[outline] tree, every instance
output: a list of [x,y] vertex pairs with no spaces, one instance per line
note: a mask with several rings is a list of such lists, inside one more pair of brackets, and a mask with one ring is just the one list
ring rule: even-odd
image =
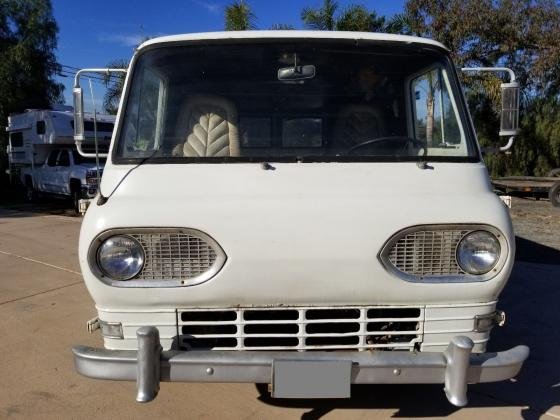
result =
[[271,30],[293,30],[295,29],[293,25],[287,24],[274,24],[268,29]]
[[[560,5],[553,0],[408,0],[405,9],[409,30],[416,35],[426,36],[440,41],[449,48],[456,64],[460,66],[507,66],[514,70],[523,89],[521,132],[510,155],[486,156],[486,162],[494,175],[513,174],[541,174],[551,167],[560,166],[560,158],[555,148],[560,106],[557,99],[560,94]],[[499,86],[502,79],[489,75],[463,77],[479,139],[483,146],[494,146],[502,142],[497,135],[499,124],[496,112],[499,108]]]
[[60,72],[61,68],[56,59],[55,52],[57,41],[58,27],[54,19],[50,0],[1,0],[0,5],[0,159],[0,168],[3,174],[6,163],[5,151],[7,142],[6,129],[8,114],[16,112],[20,112],[27,108],[49,108],[52,103],[62,103],[63,86],[54,80],[54,76]]
[[244,0],[238,0],[225,7],[225,31],[233,31],[252,30],[256,29],[256,17],[248,3]]
[[396,15],[388,20],[383,16],[378,16],[375,11],[369,11],[363,4],[351,4],[339,13],[337,13],[339,7],[337,2],[333,0],[324,0],[323,5],[317,8],[304,7],[301,12],[301,18],[307,28],[315,30],[361,31],[364,32],[384,32],[399,33],[408,31],[407,18],[405,15]]
[[[103,103],[104,110],[109,114],[117,114],[120,99],[124,85],[126,74],[124,73],[114,73],[112,74],[104,75],[104,83],[106,87]],[[108,68],[116,68],[127,69],[130,61],[122,59],[117,59],[108,63]]]
[[336,26],[336,19],[335,14],[338,8],[338,3],[333,0],[324,0],[323,5],[318,8],[304,7],[301,12],[301,18],[307,28],[315,30],[335,30]]

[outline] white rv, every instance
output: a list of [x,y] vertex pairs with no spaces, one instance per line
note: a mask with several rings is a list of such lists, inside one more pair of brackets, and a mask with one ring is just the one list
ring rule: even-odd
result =
[[[102,331],[104,349],[76,345],[74,355],[77,371],[91,378],[137,381],[137,401],[148,402],[157,395],[160,381],[249,382],[279,398],[348,398],[353,383],[442,383],[450,403],[460,406],[467,403],[467,384],[506,380],[516,375],[530,352],[524,345],[495,353],[485,351],[493,327],[504,323],[498,300],[514,264],[515,239],[508,210],[493,192],[456,71],[446,47],[429,39],[384,34],[310,31],[253,31],[181,35],[152,39],[139,46],[129,68],[99,194],[86,213],[80,233],[79,258],[84,279],[98,314],[87,326]],[[514,136],[517,126],[517,85],[503,84],[505,97],[501,133]],[[81,116],[83,98],[78,73],[74,89],[76,118]],[[76,123],[76,144],[81,152],[84,132]]]
[[[44,193],[71,196],[74,201],[74,206],[77,207],[79,200],[93,197],[97,190],[97,173],[96,160],[92,158],[85,158],[78,154],[74,142],[74,121],[72,107],[58,106],[51,110],[26,110],[24,113],[9,115],[7,130],[9,134],[9,141],[7,149],[9,167],[8,172],[13,183],[21,183],[26,189],[26,196],[31,202],[40,193]],[[89,114],[84,117],[84,126],[86,133],[86,142],[84,147],[93,151],[95,147],[94,137],[97,136],[99,152],[107,152],[114,125],[115,117],[110,115],[96,115],[94,125],[94,115]],[[103,158],[100,163],[101,170],[104,162]]]

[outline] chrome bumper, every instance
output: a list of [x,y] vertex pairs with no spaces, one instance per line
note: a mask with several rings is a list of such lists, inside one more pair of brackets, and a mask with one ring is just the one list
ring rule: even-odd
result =
[[137,330],[138,351],[109,350],[78,346],[73,349],[75,365],[79,373],[90,378],[137,381],[137,402],[149,402],[158,394],[160,381],[189,382],[271,383],[273,360],[282,359],[309,361],[352,360],[351,383],[401,384],[405,383],[426,384],[442,383],[448,400],[456,406],[464,406],[467,402],[467,384],[505,380],[513,377],[518,373],[529,354],[528,346],[518,346],[503,352],[494,353],[470,354],[474,343],[467,337],[457,336],[450,343],[446,351],[442,353],[380,352],[363,351],[317,352],[253,351],[162,351],[158,330],[154,327],[142,327]]

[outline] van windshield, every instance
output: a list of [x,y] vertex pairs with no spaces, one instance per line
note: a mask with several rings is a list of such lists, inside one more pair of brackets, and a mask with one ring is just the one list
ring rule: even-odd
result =
[[478,160],[478,153],[465,120],[465,110],[449,60],[443,53],[434,49],[401,43],[360,43],[346,40],[307,40],[303,41],[284,40],[280,41],[258,41],[248,44],[213,44],[169,46],[149,49],[141,54],[136,61],[129,90],[126,94],[124,118],[120,128],[114,157],[117,164],[142,160],[173,162],[337,161],[416,160],[429,158],[436,160]]

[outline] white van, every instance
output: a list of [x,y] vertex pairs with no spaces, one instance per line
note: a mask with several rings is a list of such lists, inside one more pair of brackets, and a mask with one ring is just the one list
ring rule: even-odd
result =
[[[79,257],[84,279],[99,314],[88,326],[102,331],[105,349],[75,346],[74,355],[77,372],[93,378],[137,381],[139,402],[151,401],[157,394],[160,381],[215,382],[245,382],[270,385],[272,398],[348,398],[353,383],[442,383],[451,404],[466,405],[467,383],[499,381],[516,376],[528,354],[528,347],[520,346],[497,353],[485,353],[492,326],[503,323],[504,314],[497,310],[498,296],[508,280],[514,261],[514,235],[508,211],[493,192],[453,63],[445,46],[426,38],[368,33],[287,31],[257,31],[181,35],[152,39],[139,46],[130,65],[98,198],[90,207],[81,226]],[[74,93],[78,117],[82,108],[78,74]],[[515,122],[517,109],[511,106],[509,120]],[[82,138],[79,123],[75,138]]]

